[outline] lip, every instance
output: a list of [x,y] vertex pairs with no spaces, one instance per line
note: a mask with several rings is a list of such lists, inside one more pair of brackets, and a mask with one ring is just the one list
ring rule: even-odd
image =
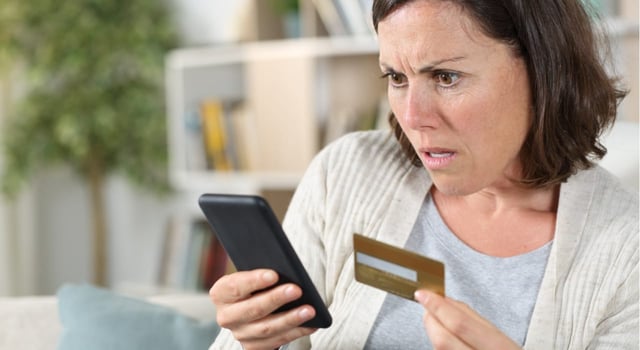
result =
[[453,150],[441,148],[427,148],[420,150],[420,155],[426,168],[430,170],[441,170],[446,168],[453,162],[458,153]]

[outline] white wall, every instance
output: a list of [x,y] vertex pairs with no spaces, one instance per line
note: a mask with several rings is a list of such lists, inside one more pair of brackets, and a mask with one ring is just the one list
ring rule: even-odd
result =
[[[0,198],[0,296],[5,295],[10,295],[12,290],[12,278],[13,262],[16,259],[12,259],[10,246],[11,238],[9,235],[10,230],[8,222],[8,217],[9,209],[7,204]],[[6,82],[5,80],[0,79],[0,135],[2,135],[3,120],[5,113],[7,91]],[[2,152],[0,152],[0,174],[3,167],[3,159]]]
[[239,29],[236,21],[242,14],[243,10],[248,4],[250,0],[235,0],[231,1],[223,0],[171,0],[176,18],[176,22],[185,45],[198,45],[230,42],[238,39]]
[[[38,238],[36,249],[38,253],[36,294],[52,294],[65,282],[93,282],[93,273],[91,249],[92,245],[92,231],[88,189],[83,180],[66,168],[61,167],[46,172],[37,179],[34,191],[38,198],[35,202],[34,211]],[[134,187],[121,176],[111,176],[107,181],[105,187],[106,214],[108,229],[108,285],[115,286],[130,283],[148,286],[155,284],[162,242],[168,218],[173,210],[175,200],[171,197],[162,198]]]
[[89,250],[91,246],[90,233],[90,221],[86,189],[81,184],[79,179],[72,176],[70,171],[63,169],[52,169],[41,174],[35,182],[34,191],[36,198],[33,211],[37,235],[36,249],[38,253],[36,294],[50,294],[55,292],[57,287],[63,282],[72,282],[91,281],[92,262]]
[[[35,289],[35,234],[33,222],[26,216],[31,213],[31,191],[28,185],[27,188],[11,202],[5,200],[0,195],[0,295],[16,295],[33,293]],[[22,92],[24,88],[17,78],[21,73],[20,67],[5,73],[4,77],[0,77],[0,135],[2,135],[2,130],[9,106]],[[2,153],[0,151],[0,174],[3,167]]]

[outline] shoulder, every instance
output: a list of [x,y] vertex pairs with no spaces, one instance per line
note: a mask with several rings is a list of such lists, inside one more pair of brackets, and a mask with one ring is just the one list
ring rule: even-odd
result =
[[370,131],[362,131],[349,133],[344,135],[326,146],[320,153],[319,156],[331,159],[370,160],[375,159],[388,159],[398,161],[405,161],[406,159],[402,154],[400,147],[390,131],[386,130],[374,130]]
[[[638,292],[638,196],[625,188],[618,179],[601,167],[597,166],[591,169],[580,171],[561,185],[554,240],[552,250],[532,321],[536,325],[535,336],[540,339],[549,335],[557,347],[567,348],[568,341],[577,340],[576,347],[598,347],[598,342],[609,341],[609,348],[624,348],[616,343],[621,343],[637,337],[637,314]],[[548,316],[550,312],[554,315],[551,321]]]
[[407,203],[409,198],[423,199],[430,183],[426,170],[422,167],[415,167],[404,154],[395,138],[390,131],[366,131],[350,133],[345,135],[326,146],[312,161],[296,190],[292,203],[307,207],[315,204],[315,208],[308,210],[322,216],[331,216],[334,222],[338,214],[342,220],[351,221],[350,226],[358,226],[357,223],[371,222],[373,213],[378,216],[376,220],[383,218],[386,214],[379,212],[397,202]]
[[589,170],[582,171],[571,177],[563,188],[567,197],[583,203],[591,216],[600,220],[610,220],[616,222],[629,222],[635,224],[636,230],[638,229],[638,220],[639,198],[638,193],[632,191],[623,185],[621,181],[599,165]]
[[[640,231],[639,225],[638,194],[626,189],[619,180],[603,168],[597,166],[591,169],[580,172],[569,179],[567,183],[562,186],[558,214],[558,233],[563,237],[557,237],[565,247],[575,247],[574,265],[602,272],[601,276],[612,276],[618,274],[617,279],[625,279],[633,269],[637,269]],[[567,249],[564,253],[568,253],[573,249]]]
[[323,173],[328,183],[335,182],[347,182],[351,183],[357,181],[374,182],[393,175],[406,173],[414,167],[402,151],[398,143],[390,131],[382,130],[374,130],[349,133],[332,142],[320,151],[313,161],[311,167],[317,172]]

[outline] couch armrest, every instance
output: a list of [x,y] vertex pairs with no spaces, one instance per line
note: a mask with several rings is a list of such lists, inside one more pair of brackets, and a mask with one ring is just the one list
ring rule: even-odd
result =
[[211,321],[215,320],[215,307],[205,292],[200,294],[189,294],[161,295],[148,297],[146,300],[153,303],[170,307],[183,314],[202,321]]
[[[41,350],[55,350],[57,346],[62,327],[59,318],[57,297],[53,296],[36,297],[0,298],[0,349]],[[170,307],[186,315],[200,320],[207,321],[215,319],[215,307],[210,301],[207,294],[186,294],[162,295],[145,298],[149,302]]]
[[55,349],[57,344],[59,335],[62,329],[58,316],[57,299],[53,296],[40,297],[0,298],[0,349],[9,349],[40,350]]

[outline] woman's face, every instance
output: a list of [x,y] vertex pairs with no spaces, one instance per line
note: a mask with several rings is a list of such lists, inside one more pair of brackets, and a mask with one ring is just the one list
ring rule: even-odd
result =
[[526,64],[507,45],[486,36],[461,8],[449,2],[416,0],[408,3],[395,10],[378,24],[381,69],[388,79],[388,97],[392,111],[432,178],[436,187],[445,194],[458,195],[471,194],[488,187],[510,186],[510,179],[519,179],[521,175],[519,153],[529,128],[532,108]]

